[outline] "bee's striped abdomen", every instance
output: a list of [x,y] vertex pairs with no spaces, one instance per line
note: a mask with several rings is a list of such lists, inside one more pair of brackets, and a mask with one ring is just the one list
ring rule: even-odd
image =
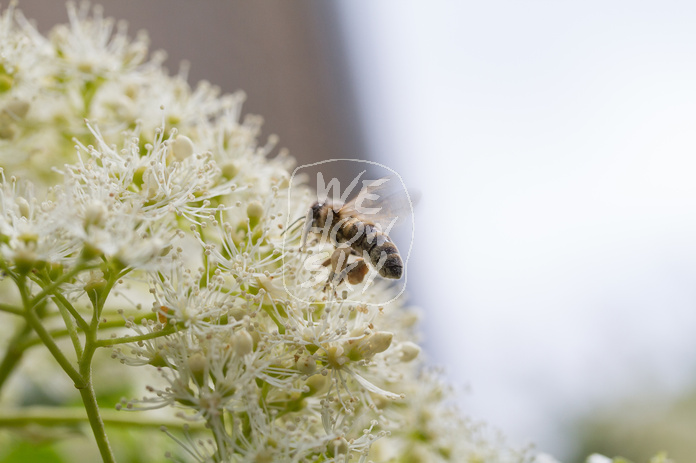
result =
[[336,244],[349,243],[352,249],[361,256],[367,254],[372,265],[383,278],[398,279],[403,275],[403,263],[396,246],[390,239],[388,235],[380,231],[371,223],[363,221],[355,217],[344,217],[339,219],[340,215],[336,214],[337,219],[334,224],[336,228],[335,238]]
[[403,270],[403,263],[396,246],[385,233],[378,232],[375,242],[368,252],[373,266],[378,269],[380,275],[385,278],[396,279],[402,278]]

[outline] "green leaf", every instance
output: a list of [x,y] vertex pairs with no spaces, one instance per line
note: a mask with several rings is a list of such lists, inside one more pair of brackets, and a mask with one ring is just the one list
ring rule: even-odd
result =
[[51,445],[38,445],[24,441],[20,441],[15,444],[6,456],[0,460],[0,463],[24,463],[28,462],[37,463],[65,463],[65,461],[57,451]]

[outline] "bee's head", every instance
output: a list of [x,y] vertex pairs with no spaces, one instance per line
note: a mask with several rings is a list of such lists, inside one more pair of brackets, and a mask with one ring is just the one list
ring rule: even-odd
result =
[[306,243],[307,237],[312,227],[322,228],[325,226],[328,210],[329,208],[325,202],[318,201],[311,206],[307,213],[305,220],[305,224],[302,235],[302,239],[301,250]]
[[[312,225],[318,227],[323,227],[325,223],[326,217],[326,203],[318,201],[312,205],[310,209],[311,219]],[[310,218],[308,215],[308,219]]]

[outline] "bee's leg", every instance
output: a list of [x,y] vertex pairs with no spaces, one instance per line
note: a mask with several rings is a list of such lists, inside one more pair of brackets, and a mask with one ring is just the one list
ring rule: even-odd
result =
[[327,291],[332,285],[334,288],[334,294],[337,298],[337,294],[335,288],[339,286],[344,280],[345,275],[345,271],[337,274],[333,271],[331,271],[323,289],[323,291]]
[[346,266],[335,278],[335,281],[338,281],[338,285],[339,284],[345,281],[352,285],[358,284],[362,282],[369,269],[367,265],[364,260],[361,258]]
[[343,271],[347,273],[347,280],[351,285],[355,285],[361,283],[369,270],[369,269],[363,258],[359,258]]
[[330,287],[330,283],[334,277],[334,274],[335,273],[331,272],[323,288],[323,291],[326,292]]
[[[330,285],[330,282],[335,278],[335,274],[333,268],[332,269],[329,273],[329,276],[323,289],[323,291],[327,291]],[[332,264],[332,256],[328,258],[323,262],[322,261],[322,266],[326,267]]]
[[365,259],[359,258],[345,267],[337,276],[335,276],[333,281],[338,281],[337,285],[345,281],[346,281],[351,285],[355,285],[361,283],[364,279],[370,269],[364,260]]
[[349,246],[341,245],[336,248],[330,259],[332,266],[332,270],[335,272],[341,272],[347,265],[348,261],[348,257],[352,254],[353,250]]
[[324,290],[327,290],[329,286],[333,283],[333,287],[338,287],[345,277],[345,269],[347,265],[348,257],[350,254],[351,248],[344,246],[338,246],[329,259],[322,264],[328,266],[329,262],[331,265],[331,270],[327,281]]

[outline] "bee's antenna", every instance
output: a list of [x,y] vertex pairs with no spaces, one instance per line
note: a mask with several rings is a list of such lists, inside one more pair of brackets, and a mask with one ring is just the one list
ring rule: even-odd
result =
[[299,218],[291,223],[281,234],[282,237],[287,231],[288,231],[292,229],[296,224],[302,220],[303,220],[304,217],[299,217]]
[[301,252],[304,249],[307,239],[308,234],[312,227],[313,219],[313,210],[314,209],[310,208],[305,218],[305,223],[302,234],[302,239],[300,249]]

